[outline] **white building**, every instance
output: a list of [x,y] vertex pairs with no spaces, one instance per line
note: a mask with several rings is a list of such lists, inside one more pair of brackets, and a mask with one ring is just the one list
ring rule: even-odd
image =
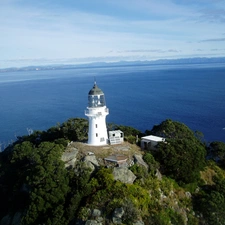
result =
[[160,142],[165,142],[165,138],[160,137],[152,135],[147,136],[143,137],[141,139],[141,148],[147,150],[156,150],[156,145]]
[[112,131],[109,131],[109,142],[112,146],[114,144],[119,144],[123,143],[124,139],[124,133],[120,130],[116,130]]
[[100,145],[104,145],[108,144],[108,136],[106,124],[106,117],[109,113],[109,109],[106,106],[104,93],[102,91],[96,84],[96,82],[95,81],[93,88],[89,91],[88,96],[88,106],[86,110],[85,111],[85,115],[88,117],[89,121],[88,142],[89,145],[99,146]]

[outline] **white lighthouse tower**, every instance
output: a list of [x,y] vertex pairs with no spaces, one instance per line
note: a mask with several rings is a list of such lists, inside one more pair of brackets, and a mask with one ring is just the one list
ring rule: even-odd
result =
[[105,98],[104,94],[101,89],[97,86],[95,81],[93,88],[89,91],[88,96],[88,106],[86,111],[85,109],[85,115],[88,117],[89,121],[88,142],[89,145],[99,146],[100,145],[104,145],[108,144],[108,135],[106,125],[106,117],[109,113],[109,111],[105,103]]

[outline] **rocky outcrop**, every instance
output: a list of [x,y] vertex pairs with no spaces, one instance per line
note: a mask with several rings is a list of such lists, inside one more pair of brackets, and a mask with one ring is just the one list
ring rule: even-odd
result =
[[113,213],[112,220],[114,224],[121,224],[122,222],[122,216],[123,216],[125,211],[124,210],[122,207],[120,208],[116,208]]
[[101,211],[98,209],[93,209],[92,213],[92,217],[96,217],[94,218],[99,217],[101,216]]
[[99,164],[97,160],[95,155],[88,155],[84,157],[83,161],[86,166],[87,167],[91,169],[91,173],[92,172],[98,167],[99,167]]
[[134,223],[132,224],[134,225],[144,225],[144,222],[142,221],[138,221]]
[[135,154],[134,157],[134,162],[145,167],[147,170],[148,168],[148,166],[144,161],[142,157],[142,155]]
[[157,180],[162,180],[162,175],[158,169],[156,169],[156,171],[155,176],[159,179]]
[[91,162],[95,167],[99,167],[99,164],[97,160],[95,155],[88,155],[84,157],[84,162]]
[[79,150],[73,147],[69,147],[69,149],[68,147],[62,155],[61,160],[65,162],[65,166],[66,168],[71,167],[73,168],[77,159],[78,158],[76,158],[79,151],[77,151]]
[[133,174],[134,173],[127,168],[125,167],[115,167],[113,170],[114,179],[117,180],[118,180],[124,183],[128,183],[133,184],[133,183],[136,178],[137,177]]
[[92,212],[89,208],[90,211],[89,220],[88,220],[84,223],[79,223],[77,220],[76,224],[94,225],[100,225],[105,224],[104,221],[103,217],[100,215],[102,214],[100,210],[98,209],[93,209]]
[[85,225],[102,225],[102,223],[95,220],[87,220],[85,223]]

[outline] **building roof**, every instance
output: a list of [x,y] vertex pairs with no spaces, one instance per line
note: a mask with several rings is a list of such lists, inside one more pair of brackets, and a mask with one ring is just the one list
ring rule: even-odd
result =
[[108,134],[119,134],[124,133],[120,130],[113,130],[108,132],[110,133]]
[[125,161],[129,158],[127,156],[123,155],[112,155],[110,156],[106,157],[108,158],[103,158],[107,161],[115,162],[119,163],[123,161]]
[[145,140],[159,142],[165,141],[165,138],[160,137],[152,135],[150,135],[148,136],[143,137],[140,139],[144,140],[143,139]]
[[96,82],[95,82],[93,87],[89,92],[88,94],[91,95],[103,95],[104,94],[101,89],[97,86]]

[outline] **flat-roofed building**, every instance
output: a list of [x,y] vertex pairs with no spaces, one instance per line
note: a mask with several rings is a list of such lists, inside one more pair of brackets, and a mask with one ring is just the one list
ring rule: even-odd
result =
[[145,136],[141,138],[141,148],[147,150],[156,150],[156,147],[159,142],[165,142],[165,138],[160,137],[152,135],[148,135],[150,136]]

